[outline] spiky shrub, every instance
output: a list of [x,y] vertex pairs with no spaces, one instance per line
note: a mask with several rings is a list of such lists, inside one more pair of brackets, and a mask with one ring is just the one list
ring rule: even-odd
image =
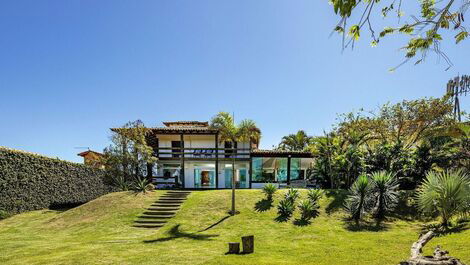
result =
[[438,172],[432,171],[427,173],[426,178],[417,190],[417,200],[419,209],[426,214],[439,214],[442,219],[441,224],[446,227],[453,216],[459,213],[466,211],[466,208],[470,202],[470,176],[462,171],[460,170],[448,170],[450,171]]
[[137,177],[134,180],[133,184],[132,182],[132,189],[136,192],[140,192],[145,193],[148,191],[147,187],[149,183],[149,181],[145,178],[141,177]]
[[121,175],[117,175],[112,177],[112,181],[115,187],[116,186],[119,190],[124,191],[128,191],[130,187],[130,183],[124,178],[125,177]]
[[399,184],[394,174],[389,173],[385,171],[378,171],[371,174],[370,182],[372,191],[372,201],[374,209],[374,217],[380,220],[384,218],[387,212],[389,212],[393,210],[397,204],[398,200],[398,192]]
[[351,218],[356,221],[359,221],[367,211],[370,205],[370,201],[371,187],[369,179],[366,175],[360,175],[353,184],[349,190],[349,194],[346,200],[345,207],[347,211],[351,214]]
[[292,188],[291,187],[285,195],[285,200],[289,200],[293,205],[297,199],[298,199],[300,195],[298,190]]
[[274,184],[270,183],[268,183],[263,187],[262,191],[266,196],[267,200],[272,200],[273,195],[276,193],[277,189],[277,188]]
[[309,199],[303,199],[305,200],[301,200],[298,205],[298,209],[300,210],[302,220],[308,220],[315,216],[317,213],[318,215],[319,205],[316,203]]
[[324,194],[324,190],[320,189],[309,189],[307,193],[307,196],[309,200],[313,203],[318,203],[318,202]]
[[284,199],[280,201],[277,208],[278,208],[278,215],[282,217],[288,217],[292,216],[295,207],[292,201],[288,199]]

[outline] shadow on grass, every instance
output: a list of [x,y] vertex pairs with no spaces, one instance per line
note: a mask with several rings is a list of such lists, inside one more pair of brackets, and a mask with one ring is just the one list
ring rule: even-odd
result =
[[329,198],[333,197],[332,201],[331,201],[325,209],[326,213],[329,215],[343,208],[344,203],[348,194],[346,190],[340,190],[336,189],[338,190],[327,190],[325,193],[326,197]]
[[179,226],[180,228],[180,224],[177,224],[168,231],[169,236],[168,237],[160,238],[152,240],[145,240],[142,242],[147,243],[154,243],[170,241],[175,239],[182,238],[190,239],[195,240],[212,240],[212,237],[217,237],[220,235],[212,235],[214,234],[206,235],[194,233],[189,233],[180,231]]
[[305,219],[299,218],[295,220],[294,220],[293,224],[296,226],[307,226],[311,224],[311,223],[310,219]]
[[263,199],[257,202],[256,203],[254,209],[258,212],[263,212],[268,210],[272,208],[273,206],[273,202],[272,198],[271,200],[265,199]]
[[220,220],[204,229],[197,232],[203,232],[208,230],[216,226],[221,223],[227,219],[231,217],[231,215],[228,215],[224,217],[220,219]]
[[357,222],[349,220],[347,220],[344,227],[349,231],[354,232],[358,232],[365,231],[374,232],[387,231],[390,227],[390,225],[382,223],[383,222],[373,222],[363,221]]
[[445,227],[440,224],[432,224],[422,225],[421,229],[421,233],[423,234],[429,231],[433,231],[437,237],[442,236],[443,236],[455,233],[459,233],[465,231],[469,229],[469,221],[460,221],[462,222],[457,222],[457,223],[447,227]]
[[277,216],[274,220],[277,222],[287,222],[290,218],[291,216],[284,215],[281,215]]

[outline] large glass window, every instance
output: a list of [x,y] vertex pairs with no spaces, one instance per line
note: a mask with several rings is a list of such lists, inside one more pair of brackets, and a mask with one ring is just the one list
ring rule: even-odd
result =
[[252,164],[252,181],[259,182],[287,182],[287,158],[273,157],[254,157]]
[[301,158],[291,158],[290,171],[290,179],[293,180],[303,179],[303,173],[301,169]]
[[194,172],[194,186],[197,188],[214,188],[216,187],[216,183],[215,170],[213,165],[207,166],[199,165],[195,165]]
[[[248,188],[249,186],[248,179],[247,174],[248,176],[248,170],[245,168],[237,168],[236,166],[235,174],[235,178],[236,188]],[[224,172],[225,180],[225,188],[231,188],[232,186],[232,176],[233,172],[232,169],[232,165],[226,165],[225,168]]]

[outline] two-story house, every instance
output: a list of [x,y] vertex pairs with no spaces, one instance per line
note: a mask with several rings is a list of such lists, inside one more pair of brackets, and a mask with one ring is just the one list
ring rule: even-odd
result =
[[270,150],[259,150],[257,146],[248,142],[220,142],[218,130],[210,128],[208,122],[188,121],[178,121],[174,122],[164,122],[164,127],[149,128],[150,131],[147,136],[147,142],[153,149],[155,155],[158,159],[157,165],[152,167],[152,178],[157,187],[174,186],[190,189],[216,189],[231,188],[232,170],[234,164],[236,188],[260,188],[266,183],[274,183],[285,184],[305,178],[306,172],[313,160],[309,152],[293,152]]

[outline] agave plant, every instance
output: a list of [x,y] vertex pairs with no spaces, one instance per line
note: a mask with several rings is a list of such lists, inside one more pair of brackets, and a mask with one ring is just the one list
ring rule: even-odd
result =
[[317,203],[309,199],[306,199],[299,202],[298,207],[301,213],[301,220],[308,220],[318,214],[319,206]]
[[288,217],[292,216],[295,207],[291,200],[287,199],[284,199],[280,201],[278,207],[278,215],[284,217]]
[[356,222],[360,220],[370,207],[370,203],[371,185],[369,179],[366,175],[360,175],[352,185],[350,189],[350,194],[346,200],[345,207],[350,213],[352,219],[356,221]]
[[398,189],[399,185],[397,179],[394,174],[389,173],[384,171],[378,171],[371,174],[371,181],[372,197],[374,208],[374,216],[380,220],[384,218],[387,212],[392,211],[395,207],[397,203],[398,199]]
[[124,191],[128,191],[129,189],[129,183],[122,175],[118,175],[113,177],[112,176],[112,180],[115,187],[116,186],[119,190]]
[[320,189],[309,189],[307,193],[307,196],[311,202],[316,203],[318,203],[319,199],[324,195],[324,190]]
[[147,192],[149,187],[148,188],[149,180],[143,177],[136,177],[133,183],[132,187],[134,191],[139,192],[145,193]]
[[432,171],[427,174],[424,181],[417,191],[417,200],[419,209],[427,214],[433,214],[437,213],[441,216],[442,220],[441,224],[445,227],[447,227],[451,218],[458,213],[464,213],[470,202],[470,176],[465,173],[461,170],[448,170],[450,171],[438,172]]
[[267,199],[267,200],[271,201],[273,196],[276,192],[277,191],[277,187],[273,184],[271,183],[267,183],[263,188],[262,192],[266,195]]
[[298,199],[300,195],[298,190],[292,188],[291,187],[285,195],[285,199],[291,201],[292,204],[294,204],[296,200],[297,199]]

